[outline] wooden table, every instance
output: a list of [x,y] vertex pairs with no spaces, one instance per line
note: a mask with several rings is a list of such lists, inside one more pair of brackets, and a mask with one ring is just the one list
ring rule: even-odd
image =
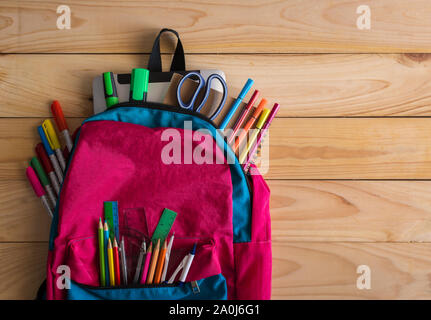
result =
[[[58,30],[56,25],[58,1],[4,1],[0,3],[0,200],[0,299],[32,299],[44,276],[50,221],[26,180],[24,171],[38,139],[35,129],[45,117],[51,117],[49,106],[53,98],[60,100],[70,125],[74,128],[92,112],[91,80],[106,70],[122,73],[130,71],[132,67],[146,66],[153,39],[161,27],[170,27],[180,32],[187,55],[186,60],[189,69],[223,69],[232,92],[238,93],[247,76],[255,79],[256,85],[270,101],[280,103],[282,107],[270,130],[270,168],[265,177],[272,191],[271,204],[273,247],[273,299],[346,299],[431,299],[430,281],[431,259],[431,54],[431,3],[426,0],[386,0],[369,2],[371,10],[371,30],[359,30],[356,25],[358,7],[363,1],[300,0],[280,1],[63,1],[72,10],[71,29]],[[368,265],[371,270],[371,290],[359,290],[356,285],[358,265]],[[172,43],[164,39],[162,49],[165,54],[173,51]],[[169,64],[170,55],[164,54],[165,66]]]

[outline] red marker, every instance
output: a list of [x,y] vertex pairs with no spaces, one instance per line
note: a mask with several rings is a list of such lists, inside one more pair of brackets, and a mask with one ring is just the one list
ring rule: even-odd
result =
[[26,174],[28,179],[31,184],[36,195],[38,197],[41,199],[42,203],[47,211],[51,218],[53,218],[53,213],[49,205],[47,197],[43,188],[34,170],[30,165],[26,170]]
[[52,165],[42,143],[38,143],[35,149],[37,155],[49,177],[52,185],[58,197],[60,189],[60,188],[58,180]]
[[72,151],[73,145],[72,139],[68,129],[68,127],[61,108],[60,103],[56,100],[52,102],[51,109],[51,110],[54,116],[58,129],[61,133],[65,139],[66,145],[70,153]]

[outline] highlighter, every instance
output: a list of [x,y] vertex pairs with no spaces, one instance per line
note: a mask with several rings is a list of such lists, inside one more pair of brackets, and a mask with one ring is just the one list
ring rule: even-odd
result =
[[50,146],[55,152],[62,171],[64,172],[66,167],[65,159],[64,159],[59,140],[56,133],[52,123],[50,119],[46,119],[42,124],[42,127],[45,133],[47,139]]
[[67,147],[70,153],[72,151],[73,145],[72,139],[65,119],[59,102],[55,100],[51,105],[51,109],[53,116],[54,114],[55,121],[59,130],[63,136]]
[[106,72],[101,76],[103,76],[104,94],[107,108],[109,108],[114,105],[119,103],[119,100],[116,85],[114,80],[114,76],[112,72]]
[[56,205],[57,200],[54,194],[53,190],[51,186],[48,178],[42,166],[37,158],[38,157],[33,157],[30,162],[31,167],[34,169],[37,174],[38,178],[45,190],[52,205],[51,208],[54,209]]
[[46,152],[52,164],[60,184],[63,182],[63,175],[60,166],[52,148],[51,148],[47,138],[45,132],[42,127],[43,126],[38,126],[38,132]]
[[26,174],[29,181],[32,186],[35,193],[37,197],[41,199],[41,201],[51,218],[53,217],[53,213],[50,207],[44,190],[41,184],[38,179],[36,174],[34,170],[30,165],[26,170]]

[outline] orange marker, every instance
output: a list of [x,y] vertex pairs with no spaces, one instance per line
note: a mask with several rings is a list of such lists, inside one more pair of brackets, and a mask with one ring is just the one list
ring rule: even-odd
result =
[[154,279],[154,284],[159,284],[161,280],[161,277],[163,269],[166,253],[167,248],[167,244],[166,239],[165,240],[159,255],[156,269]]
[[160,240],[159,238],[152,254],[152,256],[148,273],[146,281],[146,284],[152,284],[153,282],[154,275],[157,262],[159,254],[160,246]]
[[61,108],[60,103],[56,100],[52,102],[51,109],[51,110],[54,116],[59,132],[61,132],[64,138],[66,143],[67,148],[71,153],[73,146],[73,142],[71,136],[69,132],[68,127]]
[[259,117],[264,108],[268,101],[266,99],[262,98],[262,99],[252,116],[248,121],[244,127],[244,128],[240,133],[240,135],[235,139],[235,143],[233,149],[235,153],[242,142],[245,137],[246,137],[247,133]]
[[115,282],[118,286],[119,285],[121,284],[120,275],[120,266],[119,257],[118,244],[115,237],[114,236],[113,254],[114,265],[115,275]]

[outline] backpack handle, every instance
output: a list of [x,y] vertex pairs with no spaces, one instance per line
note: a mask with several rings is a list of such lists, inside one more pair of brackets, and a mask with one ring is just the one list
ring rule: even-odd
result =
[[177,44],[172,61],[170,69],[171,72],[176,71],[185,71],[185,57],[183,47],[181,41],[177,32],[172,29],[165,28],[160,31],[155,40],[153,46],[151,54],[149,58],[147,69],[151,72],[162,72],[162,67],[160,49],[160,38],[163,33],[168,32],[172,33],[178,38]]

